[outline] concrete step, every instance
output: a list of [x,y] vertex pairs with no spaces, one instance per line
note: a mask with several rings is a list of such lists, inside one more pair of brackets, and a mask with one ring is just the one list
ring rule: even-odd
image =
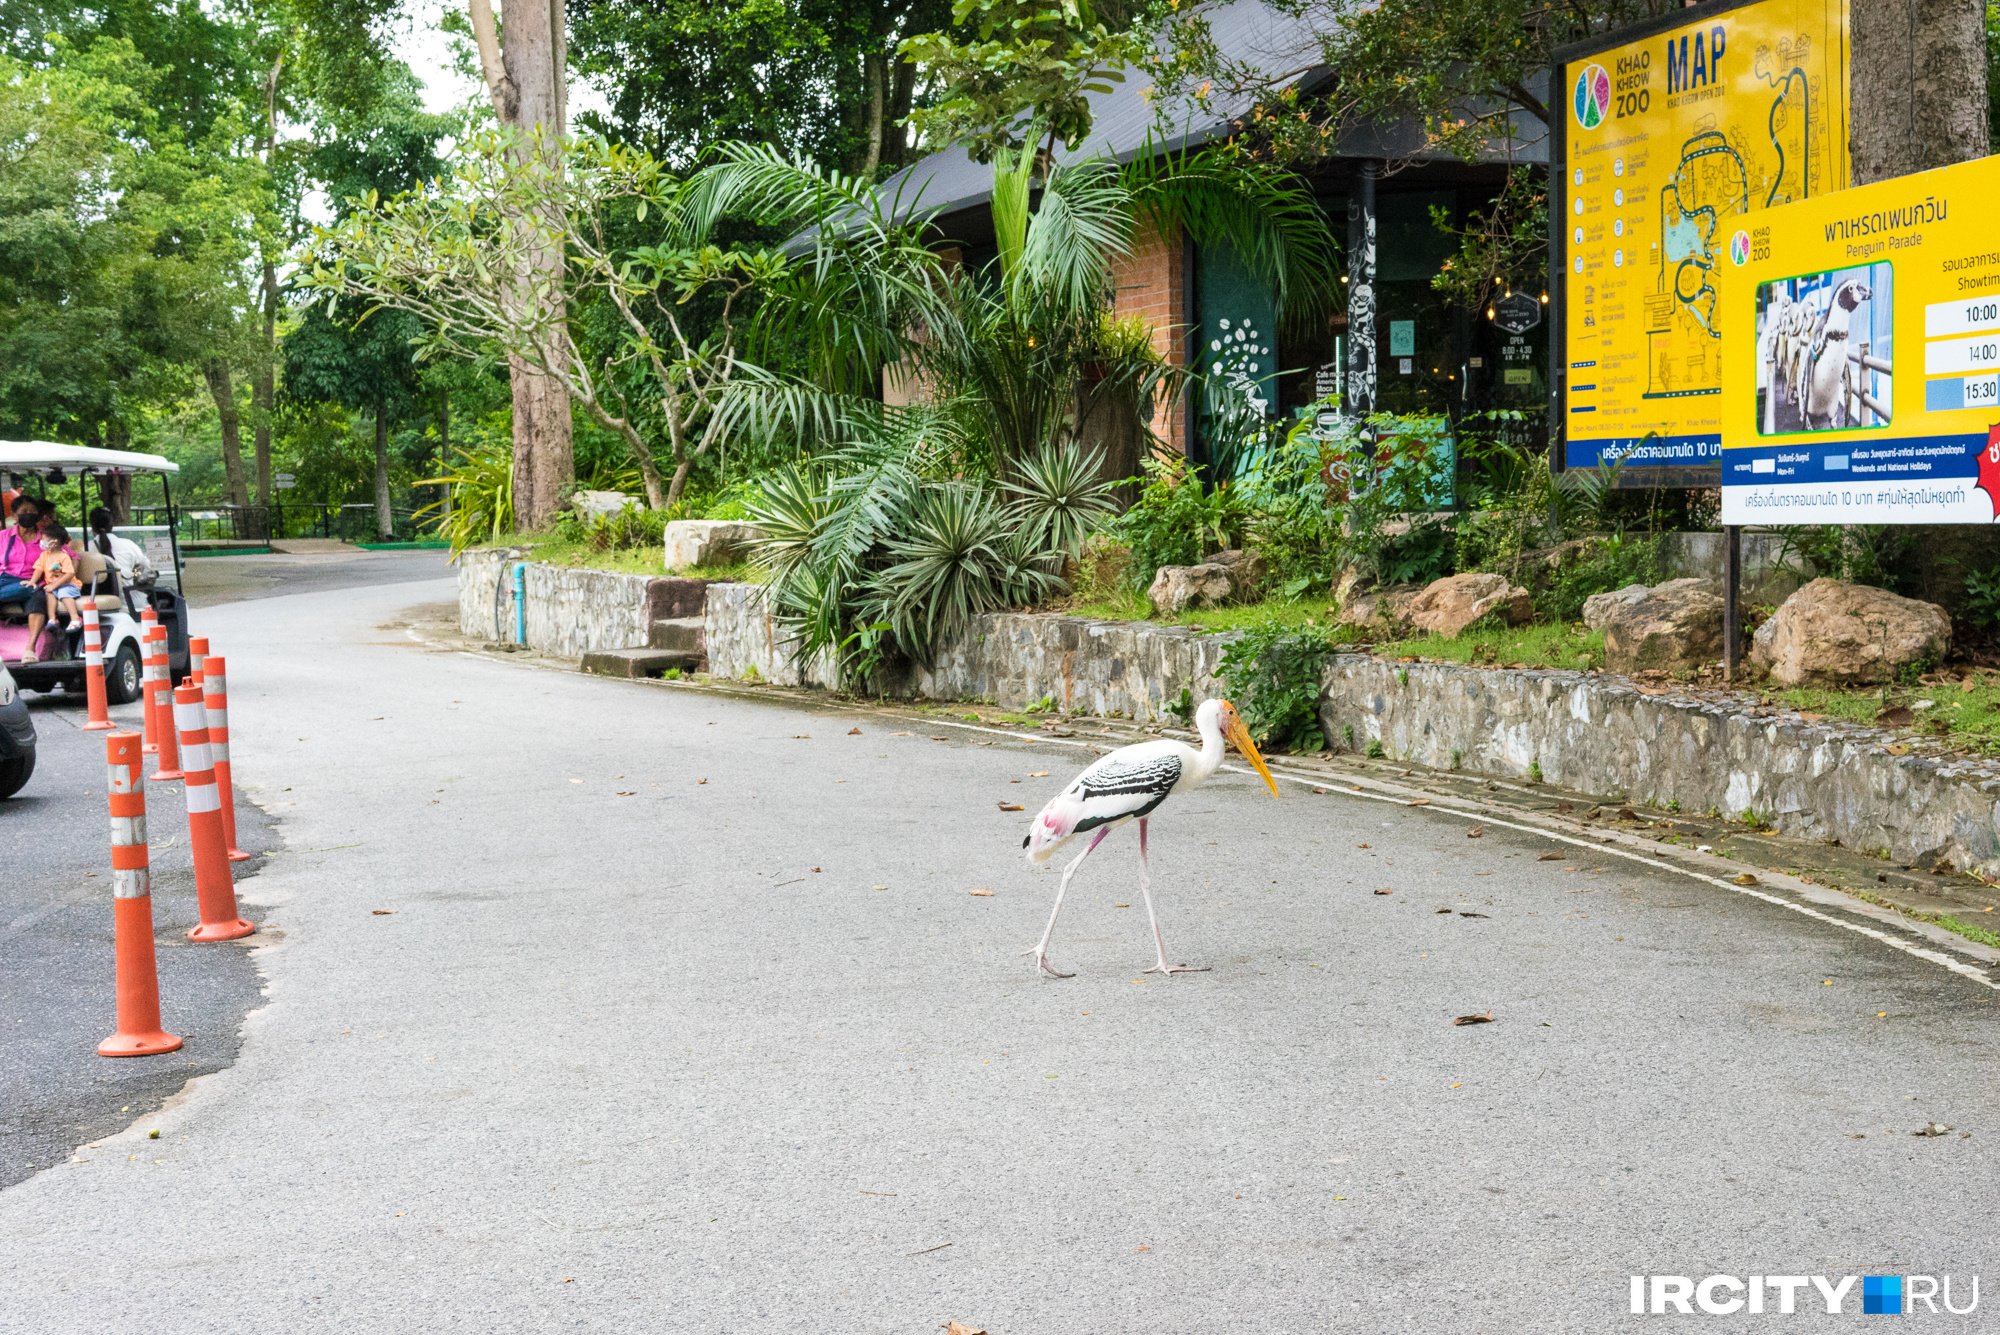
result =
[[657,677],[672,669],[687,671],[694,669],[700,660],[700,655],[680,651],[651,648],[622,648],[585,653],[579,666],[584,673],[625,678],[642,678]]
[[705,617],[699,616],[654,619],[650,624],[648,643],[651,648],[686,653],[699,657],[706,655],[705,634]]

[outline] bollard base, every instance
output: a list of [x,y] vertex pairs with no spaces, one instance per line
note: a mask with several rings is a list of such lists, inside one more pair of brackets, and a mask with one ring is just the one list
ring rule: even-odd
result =
[[227,855],[230,862],[248,861],[254,856],[240,849],[230,849]]
[[179,781],[184,778],[184,773],[179,770],[161,770],[146,776],[146,782],[150,783]]
[[96,730],[110,730],[116,726],[113,722],[108,720],[88,722],[82,726],[81,730],[89,731]]
[[199,942],[219,942],[237,939],[255,933],[254,925],[245,920],[239,918],[212,924],[204,923],[187,933],[188,940]]
[[177,1051],[183,1046],[182,1037],[161,1031],[154,1031],[149,1033],[129,1034],[115,1034],[100,1043],[97,1050],[100,1056],[112,1057],[144,1056]]

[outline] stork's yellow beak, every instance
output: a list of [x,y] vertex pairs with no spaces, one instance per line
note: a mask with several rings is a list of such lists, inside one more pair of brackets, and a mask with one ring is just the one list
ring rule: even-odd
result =
[[1233,720],[1227,732],[1227,739],[1248,760],[1264,779],[1274,799],[1279,797],[1279,790],[1274,779],[1241,720]]

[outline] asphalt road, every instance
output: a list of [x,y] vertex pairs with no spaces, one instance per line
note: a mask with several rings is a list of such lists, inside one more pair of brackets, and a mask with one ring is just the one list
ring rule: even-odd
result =
[[[183,933],[198,920],[181,784],[154,784],[148,791],[155,926],[165,1027],[186,1039],[183,1050],[150,1058],[99,1059],[95,1045],[115,1028],[103,739],[80,728],[86,717],[80,696],[27,694],[38,732],[36,773],[21,793],[0,808],[0,1009],[0,1186],[9,1185],[70,1156],[72,1149],[151,1114],[195,1076],[219,1070],[236,1057],[242,1018],[261,996],[261,980],[247,952],[280,937],[283,925],[240,943],[194,946]],[[205,610],[225,602],[271,596],[272,589],[312,590],[434,578],[444,565],[442,552],[354,552],[327,555],[201,558],[187,562],[187,583],[197,634],[208,630]],[[239,811],[239,842],[260,856],[277,841],[270,822],[245,803]],[[142,727],[137,704],[110,711],[121,726]],[[260,860],[238,866],[238,877],[256,874]]]
[[357,548],[341,552],[257,555],[189,558],[183,563],[187,595],[196,607],[208,607],[235,601],[302,594],[374,584],[387,585],[439,578],[450,574],[448,555],[441,550],[364,551]]
[[[1027,1332],[1603,1331],[1624,1315],[1629,1274],[1953,1274],[1992,1270],[1995,991],[1834,924],[1595,850],[1542,862],[1551,841],[1491,822],[1475,841],[1461,817],[1289,785],[1281,802],[1236,773],[1168,804],[1154,822],[1153,872],[1170,954],[1213,972],[1152,978],[1131,833],[1115,834],[1079,874],[1052,954],[1073,980],[1037,979],[1028,960],[1056,882],[1020,862],[1023,825],[1082,759],[1063,744],[554,672],[413,643],[395,609],[453,596],[442,583],[334,591],[214,610],[207,628],[230,645],[239,780],[279,820],[286,850],[240,888],[286,935],[254,958],[269,980],[235,1063],[134,1128],[0,1193],[1,1328],[43,1332],[332,1330],[927,1332],[954,1318],[999,1335]],[[1980,1330],[1979,1316],[1928,1320],[1936,1329]],[[1783,1329],[1837,1326],[1802,1309]]]

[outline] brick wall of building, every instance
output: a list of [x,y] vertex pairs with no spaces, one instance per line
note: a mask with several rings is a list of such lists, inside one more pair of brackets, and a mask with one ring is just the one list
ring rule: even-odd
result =
[[[1151,325],[1153,347],[1173,366],[1185,365],[1186,323],[1183,308],[1184,284],[1183,245],[1178,229],[1164,236],[1150,223],[1144,224],[1129,255],[1114,262],[1112,274],[1116,290],[1115,313],[1118,318],[1139,317]],[[1177,451],[1182,447],[1181,404],[1157,404],[1151,429]]]

